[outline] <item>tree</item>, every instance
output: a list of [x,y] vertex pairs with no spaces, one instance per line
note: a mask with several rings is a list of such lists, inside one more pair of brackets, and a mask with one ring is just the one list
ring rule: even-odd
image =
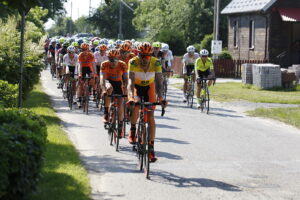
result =
[[51,37],[58,35],[64,36],[68,34],[75,34],[73,33],[77,32],[77,28],[75,24],[71,18],[70,17],[60,16],[62,17],[58,17],[55,21],[55,24],[49,29],[47,31]]
[[[121,5],[119,0],[113,0],[110,6],[104,5],[100,5],[99,7],[94,13],[88,20],[93,26],[99,30],[100,34],[100,36],[104,37],[113,38],[117,38],[119,30],[119,6]],[[124,6],[123,5],[122,14],[122,24],[123,28],[122,32],[124,36],[124,38],[132,38],[137,37],[139,33],[133,25],[132,22],[133,16],[134,18],[134,13],[130,10]],[[137,6],[137,0],[127,0],[126,3],[130,5],[134,8]]]
[[88,18],[84,16],[83,16],[79,18],[74,22],[77,30],[79,32],[90,32],[94,29],[93,28],[89,21],[88,22]]

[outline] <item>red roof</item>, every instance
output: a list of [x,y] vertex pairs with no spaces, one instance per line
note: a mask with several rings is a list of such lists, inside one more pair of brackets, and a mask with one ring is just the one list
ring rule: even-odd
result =
[[300,20],[300,8],[278,8],[278,10],[280,14],[283,21],[294,22],[299,22]]

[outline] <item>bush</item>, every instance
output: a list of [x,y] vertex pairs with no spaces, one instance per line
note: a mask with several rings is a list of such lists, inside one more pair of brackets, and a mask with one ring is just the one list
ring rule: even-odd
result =
[[205,49],[208,50],[211,54],[211,42],[213,39],[213,34],[208,34],[207,36],[206,34],[201,42],[201,49]]
[[[5,23],[0,20],[0,39],[0,79],[7,81],[11,84],[17,84],[19,81],[19,71],[20,39],[20,34],[17,30],[17,20],[14,18],[9,18]],[[42,62],[43,52],[42,46],[32,42],[31,34],[26,34],[24,48],[24,71],[23,76],[24,80],[22,89],[23,93],[23,98],[27,97],[26,96],[37,82],[38,82],[41,70],[42,70],[43,66]],[[26,32],[32,32],[37,29],[31,30],[34,27],[32,23],[30,26],[26,27]]]
[[157,41],[163,42],[168,44],[174,55],[178,55],[180,56],[184,54],[186,49],[185,48],[184,36],[183,35],[180,31],[176,30],[176,31],[169,29],[163,29],[158,35],[158,37],[154,40]]
[[34,190],[39,179],[43,158],[43,154],[45,149],[47,133],[46,132],[46,125],[40,117],[27,110],[9,109],[0,109],[0,199],[10,200],[23,199],[28,194]]
[[201,44],[200,43],[196,43],[193,45],[196,49],[196,52],[200,52],[201,48]]
[[18,89],[17,85],[10,84],[6,81],[0,80],[0,107],[15,107],[17,102],[18,93]]
[[221,59],[232,60],[232,56],[228,50],[223,50],[221,54],[217,56],[220,58],[218,59]]

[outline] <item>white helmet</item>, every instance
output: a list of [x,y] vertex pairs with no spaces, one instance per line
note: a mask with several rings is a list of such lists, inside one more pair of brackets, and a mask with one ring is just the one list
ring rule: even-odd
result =
[[203,48],[200,52],[200,56],[208,56],[209,54],[208,50],[204,49]]
[[107,46],[109,50],[115,49],[115,45],[113,44],[108,44]]
[[67,49],[68,52],[73,52],[74,54],[76,50],[74,46],[69,46]]
[[193,52],[195,52],[195,47],[193,45],[189,45],[191,46],[188,46],[186,50],[187,50],[188,53]]
[[161,51],[162,49],[162,51],[166,51],[169,50],[169,45],[165,43],[162,43]]

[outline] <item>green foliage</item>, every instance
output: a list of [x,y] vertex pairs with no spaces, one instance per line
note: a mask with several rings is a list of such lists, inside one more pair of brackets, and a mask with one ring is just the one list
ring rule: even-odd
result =
[[232,56],[228,50],[223,50],[219,56],[218,54],[219,59],[223,59],[232,60],[233,59]]
[[15,107],[17,102],[18,90],[18,89],[17,85],[10,84],[6,81],[0,80],[0,107]]
[[26,195],[34,190],[39,179],[45,148],[47,135],[46,130],[46,126],[43,120],[38,116],[28,110],[12,109],[1,109],[0,112],[0,176],[0,199],[12,200],[21,199]]
[[205,35],[203,40],[201,42],[201,49],[205,49],[209,51],[211,54],[211,42],[213,39],[213,34],[207,34],[209,35]]
[[[5,23],[0,20],[0,27],[1,25],[0,34],[0,69],[1,67],[0,75],[0,79],[7,81],[11,84],[17,84],[19,81],[19,70],[20,40],[20,33],[16,30],[17,24],[17,19],[10,17]],[[28,93],[33,87],[33,85],[37,83],[39,79],[39,75],[43,65],[41,60],[43,51],[42,47],[37,44],[32,42],[32,40],[37,40],[40,35],[36,31],[34,24],[33,25],[30,21],[25,35],[24,54],[24,71],[23,75],[24,80],[23,85],[23,97],[25,98]]]
[[[57,36],[57,35],[64,36],[68,34],[74,34],[77,30],[76,24],[73,21],[70,17],[59,17],[55,20],[55,24],[48,30],[46,31],[48,32],[50,37]],[[85,24],[86,26],[86,23]]]
[[193,46],[195,47],[197,52],[199,52],[201,49],[201,44],[199,43],[195,43]]
[[[112,4],[109,6],[105,4],[100,5],[100,6],[88,20],[91,26],[92,25],[98,30],[101,37],[113,38],[117,38],[118,37],[119,29],[119,6],[122,5],[122,28],[123,38],[133,38],[137,37],[139,33],[135,28],[132,23],[132,20],[134,16],[134,14],[132,11],[122,4],[121,4],[119,0],[112,0]],[[128,1],[124,1],[133,8],[137,7],[137,0],[126,0]]]
[[163,29],[165,30],[161,30],[161,31],[157,37],[156,40],[166,43],[170,46],[170,48],[173,52],[174,55],[181,55],[185,53],[185,48],[184,37],[182,33],[181,32],[169,29]]
[[[141,1],[138,7],[135,11],[135,18],[133,19],[133,23],[137,29],[142,31],[147,30],[147,37],[154,38],[158,35],[160,31],[165,29],[178,30],[183,33],[186,46],[190,44],[199,43],[204,37],[204,36],[213,32],[213,1],[209,0],[145,0]],[[227,19],[225,15],[220,15],[220,34],[223,44],[227,44]],[[220,10],[221,10],[232,0],[221,0]]]

